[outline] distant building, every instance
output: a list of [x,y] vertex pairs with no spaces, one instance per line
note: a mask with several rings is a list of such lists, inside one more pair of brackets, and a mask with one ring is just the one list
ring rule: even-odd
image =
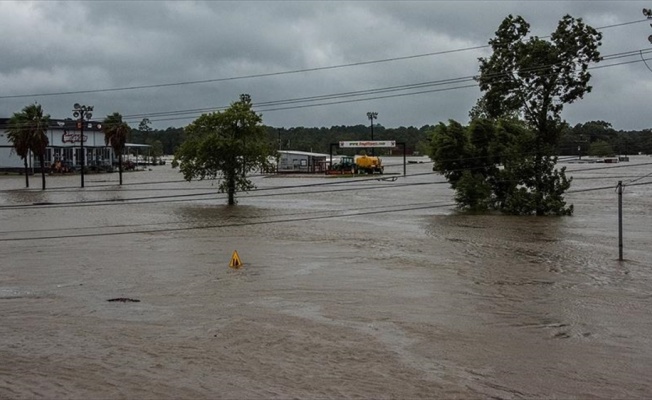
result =
[[327,159],[330,155],[326,154],[298,151],[286,150],[279,150],[278,173],[323,173],[327,170],[328,163]]

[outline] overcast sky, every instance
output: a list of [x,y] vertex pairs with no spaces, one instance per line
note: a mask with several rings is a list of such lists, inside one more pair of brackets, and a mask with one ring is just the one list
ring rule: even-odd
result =
[[638,52],[652,49],[648,41],[652,28],[640,10],[652,6],[652,1],[328,1],[240,1],[236,2],[146,1],[0,1],[0,117],[7,117],[36,101],[54,118],[70,117],[74,102],[94,106],[94,120],[120,111],[134,128],[147,115],[156,128],[185,126],[205,110],[217,110],[237,100],[241,92],[250,94],[266,125],[284,127],[368,124],[367,111],[378,112],[377,122],[385,127],[420,126],[454,119],[467,124],[469,111],[481,93],[476,85],[466,79],[450,83],[444,81],[470,77],[478,73],[478,57],[489,56],[487,44],[506,15],[521,15],[532,25],[532,35],[548,36],[566,13],[583,20],[603,33],[602,56],[631,52],[631,56],[602,61],[592,72],[593,91],[578,102],[565,107],[564,118],[573,125],[593,120],[609,121],[616,130],[638,130],[652,127],[652,74]]

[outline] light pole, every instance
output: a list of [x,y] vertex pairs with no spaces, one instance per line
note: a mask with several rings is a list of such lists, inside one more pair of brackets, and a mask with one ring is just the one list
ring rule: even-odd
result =
[[[370,121],[371,137],[371,139],[372,143],[374,139],[373,130],[373,120],[376,119],[377,119],[378,113],[376,112],[367,112],[367,116]],[[372,147],[372,156],[376,155],[375,154],[375,149],[376,148]]]
[[84,125],[85,121],[90,120],[92,117],[93,106],[80,105],[79,103],[75,103],[73,107],[73,117],[78,120],[78,125],[80,129],[80,155],[81,177],[81,187],[84,188],[84,169],[85,165],[84,134]]
[[[649,20],[651,20],[652,18],[652,11],[651,9],[643,8],[642,12],[645,17]],[[648,40],[651,44],[652,42],[652,35],[648,36]],[[652,24],[649,25],[652,27]]]

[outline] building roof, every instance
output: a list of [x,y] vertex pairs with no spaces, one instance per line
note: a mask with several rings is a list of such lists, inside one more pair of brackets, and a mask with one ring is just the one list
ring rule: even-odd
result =
[[143,144],[129,143],[125,143],[125,147],[151,147],[151,145]]
[[[64,119],[54,119],[50,118],[48,129],[55,129],[76,130],[78,121],[70,118]],[[84,130],[97,131],[101,131],[102,126],[101,122],[97,121],[85,121]],[[7,129],[9,125],[10,118],[0,118],[0,129]]]
[[278,150],[278,153],[282,154],[286,154],[291,155],[289,154],[298,155],[308,156],[317,157],[328,157],[329,155],[330,154],[318,153],[309,152],[290,150]]

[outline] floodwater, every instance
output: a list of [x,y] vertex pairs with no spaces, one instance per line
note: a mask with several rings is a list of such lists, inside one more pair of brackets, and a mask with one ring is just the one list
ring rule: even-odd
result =
[[[388,160],[386,180],[319,177],[252,177],[259,190],[238,196],[239,206],[228,207],[212,182],[186,182],[168,165],[124,174],[124,186],[118,187],[118,173],[86,175],[86,188],[79,188],[79,176],[49,176],[47,191],[40,191],[40,175],[32,176],[26,191],[23,176],[0,176],[0,398],[140,399],[181,398],[372,398],[631,399],[652,397],[652,195],[652,158],[641,156],[620,164],[566,164],[575,181],[566,199],[576,206],[573,217],[524,217],[458,214],[453,207],[453,193],[428,162],[408,164],[406,178],[399,159]],[[620,179],[627,185],[623,194],[624,261],[618,261],[618,195],[615,188]],[[237,270],[227,267],[235,249],[245,266]]]

